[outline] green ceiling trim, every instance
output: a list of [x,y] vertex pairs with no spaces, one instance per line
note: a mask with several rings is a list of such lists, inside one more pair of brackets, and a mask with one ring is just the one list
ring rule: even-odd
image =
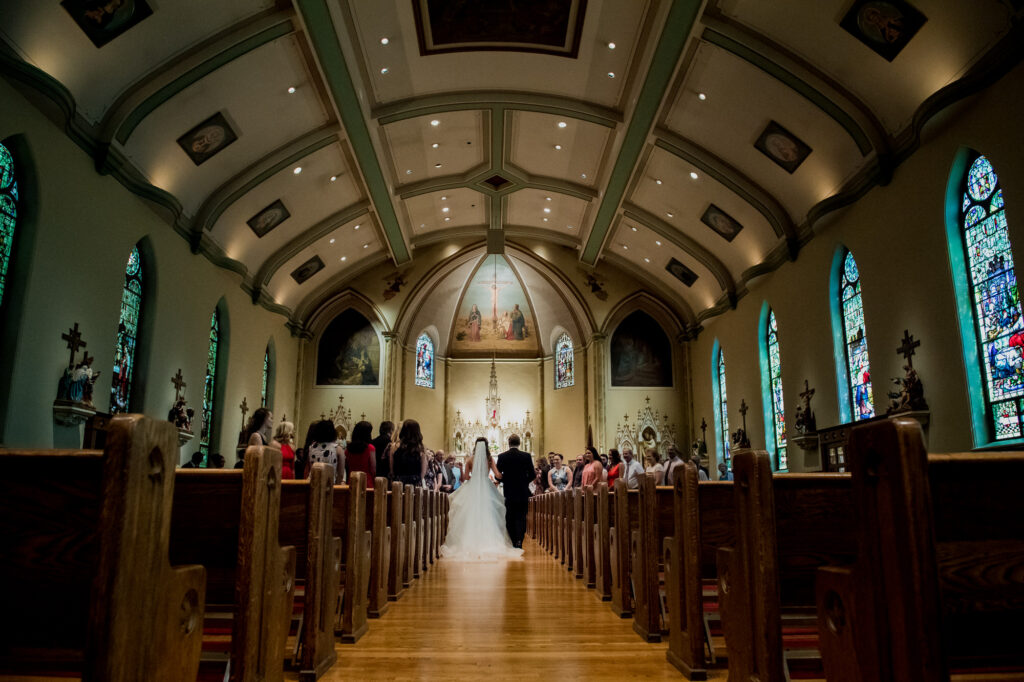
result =
[[533,93],[474,91],[461,93],[449,93],[413,98],[376,107],[371,113],[381,126],[400,121],[440,113],[471,110],[488,110],[498,106],[511,110],[563,115],[613,129],[623,120],[621,112],[614,109],[571,98]]
[[673,0],[635,108],[625,131],[619,153],[614,165],[602,200],[582,254],[581,260],[588,265],[595,265],[609,233],[611,225],[651,129],[702,4],[699,0]]
[[872,142],[856,121],[842,108],[815,88],[794,74],[763,55],[736,40],[711,29],[706,29],[702,35],[703,40],[727,51],[753,65],[792,89],[810,102],[835,121],[851,136],[862,155],[868,155],[873,149]]
[[216,222],[226,209],[241,197],[277,173],[317,151],[339,141],[339,129],[337,125],[330,124],[305,134],[273,151],[220,186],[204,201],[197,213],[192,228],[193,234],[199,234],[206,230],[212,230]]
[[264,45],[294,32],[294,25],[290,19],[279,24],[274,25],[233,45],[227,49],[214,55],[200,64],[184,73],[157,90],[132,109],[118,127],[115,138],[121,145],[125,144],[138,125],[151,113],[160,106],[191,85],[236,59]]
[[390,191],[374,147],[361,106],[326,0],[295,0],[295,4],[302,16],[308,37],[318,60],[329,91],[337,108],[385,235],[396,264],[404,264],[410,260],[411,256],[394,207]]

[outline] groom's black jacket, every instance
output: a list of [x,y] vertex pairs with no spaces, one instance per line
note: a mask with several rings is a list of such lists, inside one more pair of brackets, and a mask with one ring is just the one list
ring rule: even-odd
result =
[[512,447],[498,456],[496,467],[501,475],[505,500],[521,501],[530,498],[529,484],[535,477],[535,471],[531,455]]

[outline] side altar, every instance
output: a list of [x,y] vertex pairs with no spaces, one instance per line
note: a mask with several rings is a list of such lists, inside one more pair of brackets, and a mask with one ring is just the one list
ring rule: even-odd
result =
[[676,444],[676,430],[675,425],[669,423],[668,414],[663,415],[650,407],[651,398],[647,396],[645,407],[637,411],[636,418],[632,426],[629,422],[629,414],[623,415],[623,422],[617,425],[615,440],[615,446],[621,451],[629,448],[643,463],[643,457],[648,449],[654,449],[663,459],[667,456],[669,448]]

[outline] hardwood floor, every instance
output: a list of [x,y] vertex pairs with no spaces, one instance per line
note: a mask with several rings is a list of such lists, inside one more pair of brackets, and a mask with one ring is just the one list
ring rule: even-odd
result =
[[[537,675],[547,679],[684,679],[665,659],[666,644],[646,644],[633,632],[631,619],[621,619],[530,539],[522,562],[469,564],[440,561],[410,588],[382,619],[371,620],[369,632],[355,645],[337,645],[338,661],[322,680],[329,682],[351,679],[522,679]],[[710,678],[725,681],[724,670]]]

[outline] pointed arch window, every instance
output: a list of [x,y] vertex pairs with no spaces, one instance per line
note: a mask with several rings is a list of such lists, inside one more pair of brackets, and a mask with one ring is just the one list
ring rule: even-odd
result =
[[265,350],[265,354],[263,364],[261,387],[261,407],[267,407],[268,401],[268,391],[269,377],[271,368],[270,353],[269,345]]
[[787,444],[780,352],[776,317],[773,310],[765,303],[762,311],[760,340],[761,378],[762,397],[765,405],[764,415],[765,421],[766,445],[773,456],[776,470],[784,470],[788,469]]
[[715,422],[718,435],[718,457],[720,462],[730,462],[731,456],[730,439],[728,417],[726,383],[724,352],[716,339],[713,350],[713,361],[712,382],[715,405]]
[[214,416],[220,334],[220,322],[219,311],[216,307],[211,317],[206,374],[204,388],[202,412],[202,426],[199,449],[205,457],[209,457],[211,444],[215,441],[214,422]]
[[143,262],[137,245],[130,252],[125,271],[125,277],[123,286],[112,377],[110,404],[110,411],[113,414],[131,411],[132,388],[135,372],[138,340],[143,301]]
[[[1007,224],[1002,186],[991,163],[985,156],[972,152],[966,155],[963,173],[957,178],[959,207],[957,224],[959,245],[965,257],[960,259],[960,267],[953,269],[958,298],[962,331],[970,321],[971,335],[963,337],[969,377],[974,378],[971,392],[972,412],[983,412],[981,420],[974,415],[976,444],[1020,438],[1024,428],[1024,325]],[[966,298],[961,295],[964,288],[970,291]],[[962,305],[967,297],[970,306]]]
[[834,340],[836,344],[836,360],[838,377],[840,417],[845,421],[857,421],[874,417],[875,413],[859,269],[851,252],[845,248],[838,252],[834,267],[832,287]]
[[425,332],[417,338],[416,347],[415,385],[428,388],[434,388],[434,346],[432,340]]
[[556,343],[555,358],[555,389],[560,389],[570,387],[574,385],[574,349],[572,341],[567,333],[563,333],[558,339]]
[[0,143],[0,305],[4,304],[4,296],[7,289],[8,275],[12,250],[17,224],[18,187],[15,178],[15,169],[13,155],[4,145]]

